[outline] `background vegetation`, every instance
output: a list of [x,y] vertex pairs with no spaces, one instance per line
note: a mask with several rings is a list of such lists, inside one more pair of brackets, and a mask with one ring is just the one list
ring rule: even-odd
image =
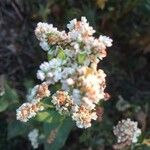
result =
[[[112,128],[120,119],[128,117],[138,121],[143,133],[140,139],[140,144],[134,149],[139,150],[146,150],[150,149],[150,64],[150,12],[150,0],[0,0],[0,85],[0,91],[1,95],[5,91],[4,95],[0,97],[0,150],[15,150],[19,149],[24,150],[31,150],[32,148],[26,134],[30,126],[26,129],[22,123],[16,122],[15,115],[15,111],[18,106],[23,103],[26,98],[27,89],[31,88],[34,82],[39,83],[36,79],[36,71],[41,62],[42,62],[47,58],[40,48],[38,42],[35,38],[34,34],[34,30],[38,22],[41,21],[52,23],[60,29],[63,29],[70,19],[86,16],[91,25],[97,30],[97,34],[104,34],[110,36],[113,40],[113,46],[108,51],[108,55],[100,65],[105,71],[107,74],[107,91],[111,94],[111,99],[104,106],[104,113],[103,120],[94,124],[92,127],[86,130],[74,129],[71,132],[62,150],[111,150],[112,146],[115,142],[115,138],[112,132]],[[43,148],[42,144],[39,149],[40,150],[44,149]]]

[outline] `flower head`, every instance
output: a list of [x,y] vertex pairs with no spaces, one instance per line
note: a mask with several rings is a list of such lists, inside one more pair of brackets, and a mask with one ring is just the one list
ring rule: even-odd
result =
[[38,86],[37,94],[36,97],[42,99],[45,97],[49,97],[50,96],[50,92],[48,88],[48,85],[46,83],[42,83],[42,84]]
[[112,41],[114,41],[110,38],[109,37],[100,35],[99,40],[101,42],[107,47],[111,47],[112,45]]
[[41,80],[41,81],[46,80],[47,83],[49,84],[53,84],[59,81],[63,76],[62,77],[63,72],[62,67],[63,69],[63,64],[66,62],[58,58],[54,58],[48,62],[45,62],[40,65],[40,70],[38,70],[37,74],[37,78]]
[[36,29],[35,30],[35,34],[38,40],[42,41],[46,41],[46,37],[48,33],[52,33],[50,34],[54,33],[53,34],[58,32],[56,27],[55,29],[52,24],[50,24],[39,22],[37,25]]
[[61,91],[57,91],[52,97],[52,101],[51,102],[55,105],[57,110],[58,110],[60,114],[65,113],[69,113],[73,104],[73,102],[71,98],[68,93],[69,92]]
[[47,85],[44,81],[42,84],[34,86],[31,90],[27,96],[27,100],[30,102],[38,102],[45,97],[49,97],[50,96],[50,92],[48,88],[48,83]]
[[35,116],[36,116],[37,112],[42,111],[43,110],[43,106],[42,106],[37,103],[25,103],[21,105],[16,111],[17,115],[16,113],[17,119],[18,120],[19,120],[23,122],[26,122],[31,118]]
[[[58,112],[63,115],[68,114],[72,116],[72,119],[76,121],[76,125],[80,128],[87,128],[91,126],[91,121],[97,119],[96,109],[99,105],[99,102],[108,98],[105,92],[106,85],[106,81],[105,79],[106,75],[102,69],[98,69],[98,64],[107,54],[106,48],[112,46],[112,40],[108,37],[102,35],[98,38],[93,37],[95,31],[84,16],[80,20],[74,19],[67,24],[68,32],[64,31],[60,31],[55,27],[51,24],[45,23],[38,23],[35,30],[35,34],[39,42],[42,49],[47,52],[48,60],[42,63],[39,68],[37,72],[37,78],[43,82],[43,83],[34,87],[31,92],[28,96],[30,103],[26,103],[21,106],[17,111],[17,118],[22,121],[26,121],[30,118],[36,115],[37,112],[41,110],[40,106],[39,104],[44,97],[50,97],[50,92],[48,88],[49,84],[54,90],[54,94],[52,96],[52,102]],[[58,85],[60,89],[56,89],[54,85]],[[98,118],[102,118],[100,114]]]
[[87,128],[91,126],[91,122],[92,120],[96,120],[97,118],[96,112],[94,111],[92,111],[88,109],[84,106],[83,105],[79,106],[75,105],[73,108],[73,112],[72,119],[76,121],[76,123],[77,127],[82,128]]
[[32,147],[35,149],[37,149],[39,144],[38,141],[39,134],[39,130],[37,129],[33,129],[33,130],[29,132],[28,137],[31,142]]
[[137,122],[132,121],[128,118],[129,119],[119,121],[117,125],[115,126],[113,132],[115,133],[113,134],[117,136],[117,143],[125,143],[129,145],[132,143],[136,143],[138,140],[139,135],[140,137],[141,131],[137,126],[138,125]]

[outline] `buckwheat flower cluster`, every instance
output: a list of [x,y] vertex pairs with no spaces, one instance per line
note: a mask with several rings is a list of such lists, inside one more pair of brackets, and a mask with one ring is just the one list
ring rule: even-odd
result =
[[17,115],[17,120],[19,120],[23,122],[26,122],[31,118],[35,116],[36,116],[37,112],[42,111],[44,109],[43,106],[38,105],[38,103],[26,103],[22,104],[16,111],[17,111],[16,117]]
[[44,83],[40,84],[42,85],[37,85],[33,87],[27,96],[27,100],[30,102],[38,102],[45,97],[49,97],[50,96],[50,92],[48,88],[48,84]]
[[61,31],[56,30],[58,29],[52,26],[54,25],[50,24],[50,25],[46,23],[41,23],[41,22],[37,24],[37,27],[35,31],[35,34],[38,40],[40,40],[40,45],[43,50],[48,51],[50,49],[49,44],[53,45],[57,44],[61,44],[63,45],[69,42],[67,41],[68,39],[66,34],[65,31],[59,32]]
[[91,126],[91,120],[96,120],[97,118],[96,112],[92,110],[88,109],[83,105],[77,106],[79,105],[75,105],[73,108],[74,114],[73,112],[72,119],[76,121],[76,125],[80,128],[87,128]]
[[29,132],[28,137],[30,141],[33,148],[36,149],[37,149],[39,145],[38,141],[39,135],[39,130],[37,129],[33,129],[33,130]]
[[56,107],[56,108],[59,112],[61,114],[67,112],[65,113],[69,113],[72,107],[73,103],[72,99],[71,98],[68,93],[69,92],[61,91],[57,91],[52,97],[52,101],[51,101]]
[[[90,26],[85,17],[81,17],[81,20],[73,19],[67,24],[68,32],[64,31],[60,31],[55,27],[51,24],[45,23],[38,23],[34,33],[39,41],[41,47],[47,54],[48,60],[43,62],[39,67],[37,74],[37,78],[46,85],[41,87],[35,86],[27,98],[30,103],[38,103],[45,97],[49,97],[50,93],[48,89],[49,84],[53,90],[52,98],[50,102],[55,106],[57,111],[62,115],[69,114],[72,119],[76,122],[77,127],[82,128],[87,128],[91,126],[92,120],[96,120],[97,116],[96,109],[100,102],[106,99],[106,95],[105,91],[106,85],[106,75],[102,69],[97,69],[98,63],[107,55],[106,48],[112,46],[112,40],[108,37],[101,35],[97,38],[94,37],[95,30]],[[60,87],[59,89],[55,90],[56,85]]]
[[72,119],[76,121],[76,125],[80,128],[86,128],[91,126],[91,121],[97,119],[96,110],[96,105],[98,105],[101,100],[105,99],[105,93],[106,83],[105,79],[106,75],[103,70],[99,69],[97,71],[97,66],[100,60],[107,56],[106,47],[110,47],[112,44],[112,40],[108,37],[100,35],[98,38],[93,37],[95,30],[90,26],[85,17],[81,17],[81,22],[76,19],[71,20],[67,27],[69,30],[69,32],[61,31],[54,27],[50,24],[44,23],[38,23],[37,27],[35,30],[35,34],[37,38],[40,42],[40,46],[41,46],[43,50],[46,50],[49,57],[49,61],[42,63],[37,73],[37,78],[51,85],[60,84],[60,90],[53,94],[51,103],[52,102],[60,114],[64,114],[68,111],[72,117]]
[[40,84],[42,85],[37,85],[32,89],[30,93],[27,97],[29,102],[27,102],[21,105],[16,111],[16,116],[17,120],[19,120],[23,122],[27,122],[30,118],[35,117],[38,112],[43,110],[45,108],[38,102],[41,102],[39,101],[45,97],[51,96],[50,95],[50,91],[48,89],[48,85],[45,83]]
[[138,127],[138,123],[133,121],[132,121],[128,118],[129,119],[119,121],[117,125],[115,126],[113,132],[115,133],[113,134],[117,136],[117,144],[126,143],[126,145],[131,145],[133,143],[137,143],[138,139],[139,135],[140,137],[141,131]]
[[48,62],[45,62],[40,65],[40,70],[38,70],[37,74],[37,78],[41,80],[41,81],[46,80],[47,83],[52,84],[53,84],[59,81],[63,76],[63,64],[66,62],[58,58],[54,58],[52,59]]

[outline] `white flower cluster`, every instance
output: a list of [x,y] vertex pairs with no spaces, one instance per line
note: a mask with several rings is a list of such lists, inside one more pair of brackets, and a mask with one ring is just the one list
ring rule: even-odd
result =
[[92,119],[95,120],[97,119],[97,115],[95,111],[88,109],[83,105],[77,106],[79,105],[75,105],[73,108],[74,114],[73,112],[72,119],[76,121],[76,125],[80,128],[86,128],[91,127],[91,121]]
[[58,58],[53,58],[51,61],[42,63],[40,66],[40,70],[38,70],[37,74],[37,78],[41,80],[41,81],[46,80],[47,83],[52,84],[53,84],[57,82],[63,77],[64,71],[62,70],[63,66],[63,64],[66,62]]
[[23,122],[26,122],[31,118],[35,116],[37,112],[42,111],[44,109],[43,106],[38,105],[38,103],[26,103],[22,104],[16,111],[17,113],[16,117],[18,121],[19,120]]
[[56,110],[58,110],[60,114],[71,112],[70,111],[73,104],[73,102],[68,93],[69,92],[61,91],[57,91],[52,97],[52,101],[51,102],[56,106]]
[[[96,108],[100,101],[106,98],[106,93],[104,92],[106,85],[105,79],[106,75],[103,70],[97,68],[99,61],[103,59],[107,55],[106,48],[112,46],[112,40],[108,37],[100,35],[98,38],[93,37],[95,30],[90,26],[85,17],[81,17],[81,22],[74,18],[67,26],[70,32],[60,31],[51,24],[43,23],[38,23],[38,24],[35,30],[35,34],[40,43],[42,49],[47,52],[48,57],[48,61],[43,62],[40,66],[37,72],[37,78],[39,79],[47,85],[55,86],[56,83],[61,88],[52,95],[52,101],[51,101],[61,115],[62,114],[67,113],[71,115],[72,119],[76,121],[76,125],[80,128],[86,128],[91,126],[91,121],[97,119]],[[45,96],[49,96],[48,88],[40,91],[43,93],[32,92],[28,99],[33,102],[37,101],[37,98],[42,98]],[[36,92],[37,87],[33,88]],[[43,92],[44,90],[44,96]]]
[[44,23],[38,23],[37,27],[35,30],[35,34],[40,43],[41,48],[46,51],[51,59],[47,62],[42,63],[37,73],[37,78],[44,81],[48,84],[53,84],[58,83],[61,85],[61,89],[55,93],[52,97],[52,102],[60,113],[68,112],[72,115],[72,119],[76,121],[76,125],[80,128],[86,128],[91,126],[91,120],[96,120],[97,117],[95,108],[99,101],[105,98],[105,93],[104,91],[106,86],[105,81],[106,74],[101,69],[97,70],[97,65],[102,58],[106,57],[106,47],[110,47],[112,44],[112,40],[108,37],[100,35],[100,38],[95,38],[93,35],[96,31],[90,26],[85,17],[81,17],[81,21],[77,21],[77,19],[73,19],[67,26],[69,30],[68,33],[64,31],[60,32],[50,24]]
[[140,137],[141,131],[138,127],[137,128],[138,124],[139,123],[132,121],[128,118],[129,119],[119,121],[117,125],[115,126],[113,132],[115,133],[113,134],[117,136],[117,143],[127,143],[129,145],[132,143],[137,143],[138,139],[139,135]]
[[65,32],[65,31],[60,32],[57,30],[58,29],[52,26],[54,25],[50,24],[50,25],[46,23],[41,23],[41,22],[37,24],[37,27],[35,31],[35,34],[38,40],[40,40],[40,46],[41,46],[43,50],[47,51],[50,50],[49,43],[52,45],[59,44],[65,44],[67,41],[67,36]]
[[45,83],[40,84],[42,85],[37,85],[32,89],[30,93],[27,97],[27,98],[29,102],[27,102],[21,105],[16,111],[16,116],[17,120],[24,121],[22,122],[27,122],[30,118],[34,117],[37,113],[38,112],[43,110],[45,108],[39,104],[40,100],[44,98],[45,97],[49,97],[50,95],[50,91],[48,89],[48,85]]
[[39,135],[39,130],[37,129],[33,129],[33,130],[29,132],[28,137],[30,141],[33,148],[36,149],[37,149],[39,145],[38,141]]

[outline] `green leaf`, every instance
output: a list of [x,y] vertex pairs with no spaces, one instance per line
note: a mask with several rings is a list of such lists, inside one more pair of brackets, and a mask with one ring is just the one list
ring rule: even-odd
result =
[[57,116],[56,111],[57,110],[52,109],[48,111],[39,112],[36,117],[35,119],[40,122],[45,122],[50,123],[55,120],[53,118],[56,114]]
[[18,96],[15,90],[10,88],[8,85],[5,85],[5,91],[4,95],[0,97],[0,112],[4,111],[11,105],[18,102]]
[[83,64],[86,58],[86,53],[79,53],[77,57],[77,60],[79,64]]
[[60,47],[59,46],[58,51],[57,57],[63,60],[67,59],[66,58],[66,56],[63,49]]
[[[47,58],[49,62],[52,58],[54,58],[55,53],[56,49],[56,47],[52,45],[49,45],[50,49],[47,53]],[[53,36],[53,33],[48,33],[47,36]]]
[[23,135],[29,131],[29,128],[27,123],[23,123],[19,121],[12,121],[14,122],[10,122],[8,125],[7,130],[7,138],[8,140],[17,136],[22,135]]
[[53,57],[53,55],[48,53],[47,56],[48,61],[50,61]]
[[5,100],[4,98],[0,98],[0,112],[2,112],[6,110],[9,105],[10,104],[6,101]]
[[6,91],[4,95],[4,99],[8,101],[9,103],[14,102],[18,102],[18,96],[15,90],[10,88],[7,84],[6,86]]
[[30,79],[25,79],[24,81],[24,85],[27,90],[32,88],[34,85],[34,81]]
[[[54,117],[53,115],[53,119],[51,123],[44,123],[44,131],[46,135],[47,139],[45,141],[45,145],[44,143],[45,149],[46,150],[50,150],[50,149],[54,150],[58,150],[64,145],[67,138],[73,126],[73,120],[72,122],[71,118],[64,118],[64,117],[59,115],[55,115]],[[53,135],[53,139],[51,143],[48,143],[48,140],[51,135],[52,132],[55,132],[55,135]]]

